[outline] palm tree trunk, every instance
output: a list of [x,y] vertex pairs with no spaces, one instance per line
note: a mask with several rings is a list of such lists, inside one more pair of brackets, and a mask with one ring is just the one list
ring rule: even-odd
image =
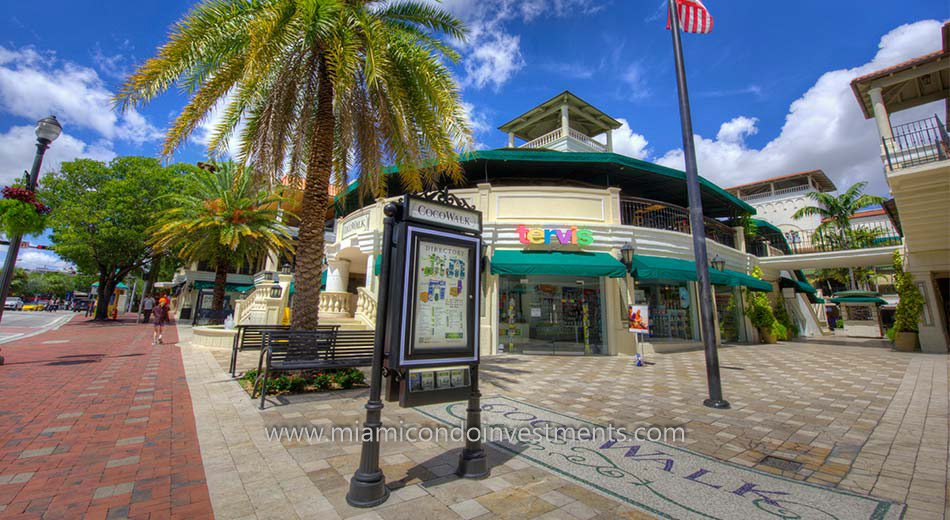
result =
[[224,261],[218,261],[215,266],[215,277],[213,290],[212,307],[212,311],[220,311],[223,307],[228,269],[228,263]]
[[308,163],[296,253],[295,290],[291,325],[293,329],[315,330],[319,321],[319,305],[322,263],[324,252],[325,215],[329,197],[328,188],[332,169],[335,117],[333,110],[334,91],[327,69],[325,59],[321,57],[318,72],[317,106]]

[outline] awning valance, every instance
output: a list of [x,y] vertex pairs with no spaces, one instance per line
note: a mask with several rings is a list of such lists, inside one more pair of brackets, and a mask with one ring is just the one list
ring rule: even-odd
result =
[[[225,292],[235,292],[242,293],[250,291],[254,288],[254,284],[245,284],[227,283],[225,286]],[[213,289],[215,285],[213,281],[194,281],[194,288],[199,290],[206,289]]]
[[744,286],[753,291],[766,292],[771,292],[773,288],[772,284],[768,282],[747,274],[730,270],[726,270],[723,272],[730,277],[731,281],[728,285],[735,286]]
[[828,300],[833,303],[873,303],[883,305],[888,303],[887,301],[877,297],[863,296],[855,296],[851,297],[835,297]]
[[[377,254],[375,258],[374,267],[374,275],[379,276],[381,272],[381,261],[382,257],[381,254]],[[324,282],[325,284],[325,280],[324,278]]]
[[778,284],[783,288],[791,288],[799,293],[814,294],[818,293],[816,289],[806,282],[804,282],[785,277],[781,277]]
[[519,250],[496,250],[493,255],[491,261],[491,274],[520,275],[562,275],[571,276],[608,277],[618,278],[625,276],[626,272],[625,266],[618,260],[609,254],[600,252],[529,251]]

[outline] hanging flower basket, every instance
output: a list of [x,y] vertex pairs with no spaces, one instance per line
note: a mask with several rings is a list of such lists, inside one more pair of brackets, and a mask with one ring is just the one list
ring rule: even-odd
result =
[[34,191],[19,187],[6,186],[2,189],[3,199],[0,199],[0,229],[9,237],[16,235],[36,235],[42,233],[46,228],[46,218],[50,211],[49,207],[36,200],[36,195]]

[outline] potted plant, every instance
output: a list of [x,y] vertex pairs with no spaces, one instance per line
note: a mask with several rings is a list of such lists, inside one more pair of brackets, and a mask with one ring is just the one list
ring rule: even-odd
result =
[[895,251],[893,261],[895,285],[899,298],[899,302],[895,310],[894,325],[894,343],[897,350],[910,353],[916,349],[918,338],[918,323],[923,310],[924,300],[913,280],[911,275],[904,272],[903,267],[903,261],[899,251]]
[[50,213],[50,208],[37,200],[34,191],[15,185],[13,186],[5,186],[2,190],[3,197],[0,201],[0,228],[8,237],[40,234],[46,229],[46,216]]
[[[748,291],[747,295],[746,314],[750,320],[752,325],[759,331],[760,338],[763,343],[772,344],[777,343],[776,330],[776,321],[771,304],[766,293]],[[755,277],[761,279],[761,271],[757,266],[751,274]]]

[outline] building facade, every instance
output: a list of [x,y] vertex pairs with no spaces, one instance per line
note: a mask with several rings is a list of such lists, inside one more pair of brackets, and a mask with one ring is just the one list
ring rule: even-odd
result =
[[[942,49],[855,79],[852,83],[852,89],[866,118],[875,120],[881,141],[881,156],[885,176],[894,199],[905,246],[905,271],[910,273],[925,299],[925,308],[919,324],[919,338],[921,347],[925,352],[946,353],[950,347],[950,203],[950,139],[946,123],[950,110],[950,22],[942,27]],[[891,114],[916,108],[939,102],[938,112],[921,119],[897,125],[891,123]]]
[[[515,137],[526,141],[521,147],[471,152],[461,158],[466,180],[450,191],[483,213],[485,268],[482,274],[481,349],[483,354],[526,353],[573,355],[635,353],[701,347],[697,289],[683,172],[609,152],[615,120],[566,91],[501,127],[513,145]],[[347,211],[337,220],[335,240],[326,246],[327,282],[320,301],[321,315],[353,317],[374,325],[383,205],[402,194],[392,178],[389,198],[359,203],[358,187],[352,186],[343,205],[357,209]],[[728,192],[703,179],[702,188],[709,258],[724,261],[725,270],[710,268],[715,290],[720,337],[724,342],[757,340],[743,314],[742,287],[772,290],[773,286],[748,276],[758,259],[745,252],[744,230],[727,225],[730,220],[755,210]],[[649,311],[649,334],[641,337],[628,331],[629,304],[645,305]],[[630,270],[620,262],[620,248],[627,244],[635,248],[634,264]],[[777,280],[778,272],[766,275]]]

